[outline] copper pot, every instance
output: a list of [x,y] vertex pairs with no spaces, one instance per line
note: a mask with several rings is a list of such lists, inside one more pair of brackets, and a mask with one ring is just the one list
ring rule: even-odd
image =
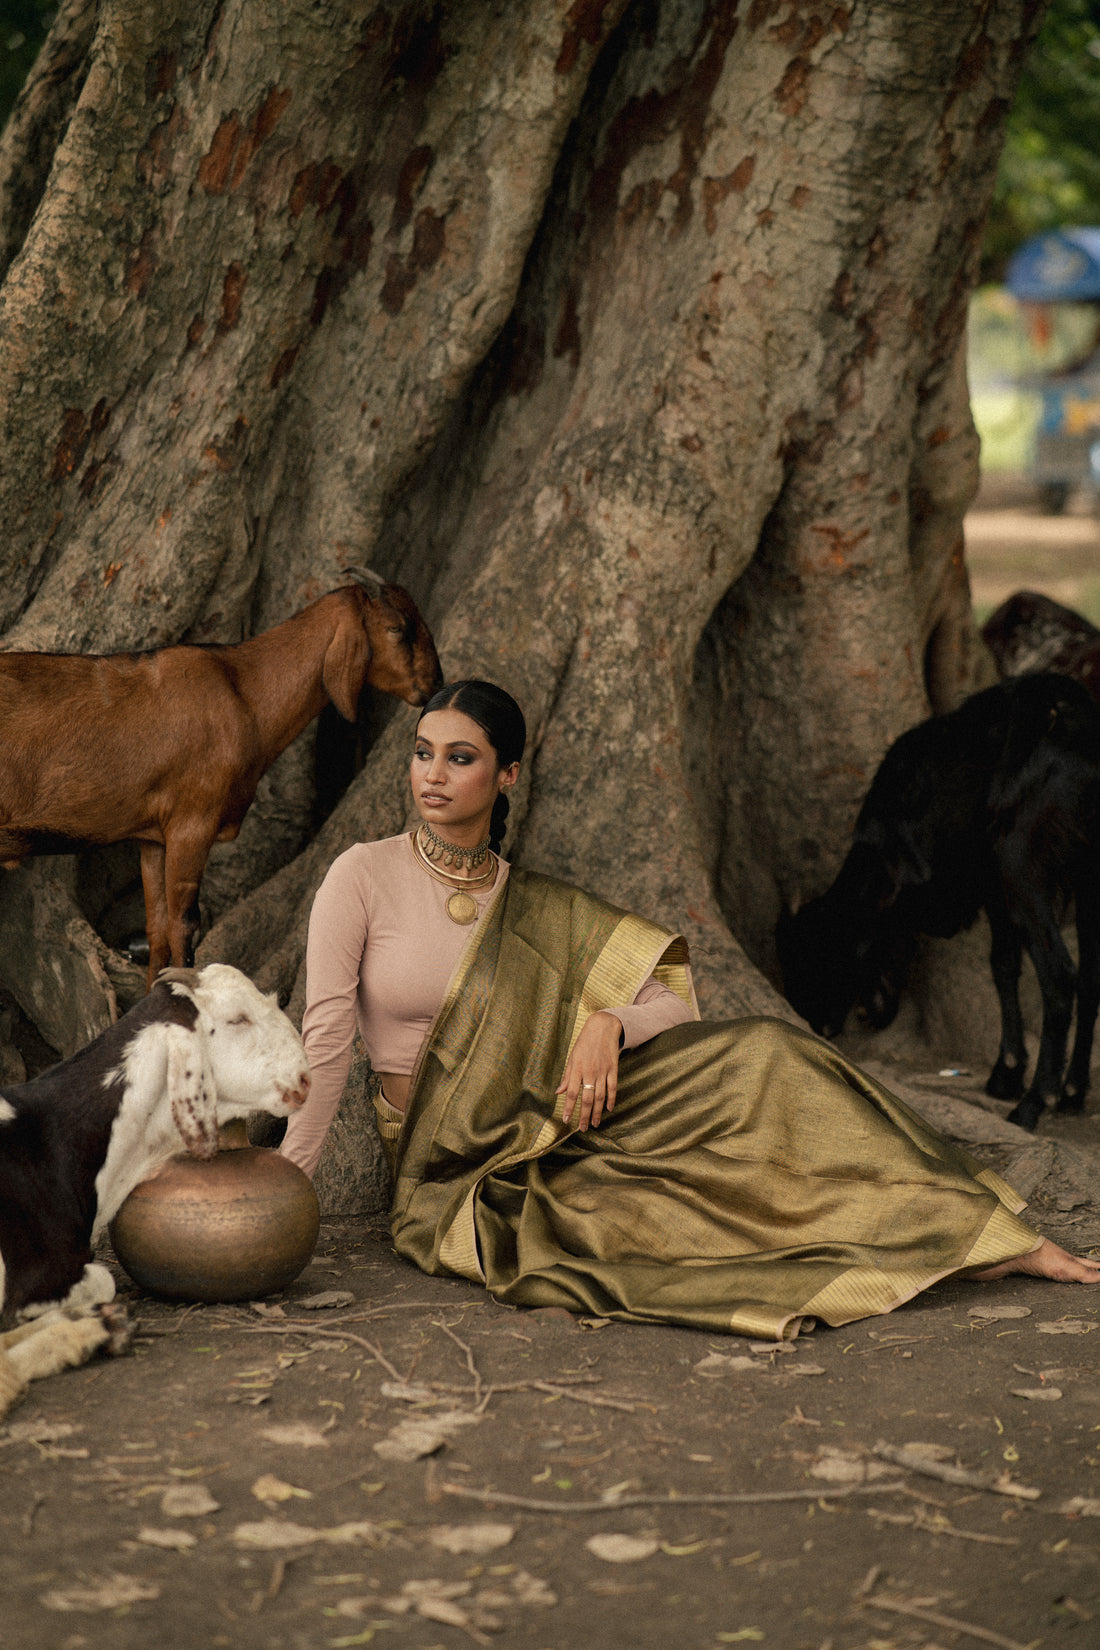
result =
[[159,1173],[135,1187],[120,1207],[109,1229],[116,1256],[131,1278],[145,1291],[168,1298],[204,1302],[224,1302],[257,1298],[285,1287],[300,1273],[312,1255],[319,1229],[319,1209],[311,1181],[297,1166],[274,1151],[248,1146],[244,1122],[230,1124],[220,1132],[221,1148],[214,1159],[205,1162],[183,1155],[173,1158]]

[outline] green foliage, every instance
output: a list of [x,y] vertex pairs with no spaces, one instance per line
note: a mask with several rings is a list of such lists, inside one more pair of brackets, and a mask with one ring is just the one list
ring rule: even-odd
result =
[[56,0],[0,0],[0,127],[4,124],[56,13]]
[[1000,280],[1011,252],[1028,237],[1055,227],[1100,224],[1100,0],[1053,0],[1025,65],[1015,103],[1008,119],[1007,135],[983,249],[982,281]]

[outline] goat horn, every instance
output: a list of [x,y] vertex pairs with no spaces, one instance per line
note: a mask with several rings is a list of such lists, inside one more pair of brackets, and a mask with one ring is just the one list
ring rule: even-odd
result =
[[155,983],[180,984],[190,989],[194,989],[198,983],[198,972],[195,968],[167,967],[158,972]]
[[371,569],[352,566],[342,569],[343,575],[364,587],[374,583],[378,588],[377,595],[388,582]]

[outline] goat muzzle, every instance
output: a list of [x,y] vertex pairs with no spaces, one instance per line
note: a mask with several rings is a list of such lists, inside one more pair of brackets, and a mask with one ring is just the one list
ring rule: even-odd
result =
[[304,1072],[300,1074],[297,1087],[291,1090],[281,1090],[281,1097],[290,1110],[299,1110],[306,1102],[311,1085],[311,1078],[308,1073]]

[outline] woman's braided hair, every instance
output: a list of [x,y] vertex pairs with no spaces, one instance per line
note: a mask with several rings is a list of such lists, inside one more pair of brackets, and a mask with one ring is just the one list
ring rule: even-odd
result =
[[[446,709],[455,709],[466,715],[482,729],[497,757],[499,767],[503,768],[521,760],[526,742],[526,723],[518,703],[503,689],[491,682],[480,679],[468,679],[443,686],[424,706],[418,721],[431,712]],[[509,804],[506,794],[501,792],[494,803],[490,823],[490,848],[499,853],[505,835]]]

